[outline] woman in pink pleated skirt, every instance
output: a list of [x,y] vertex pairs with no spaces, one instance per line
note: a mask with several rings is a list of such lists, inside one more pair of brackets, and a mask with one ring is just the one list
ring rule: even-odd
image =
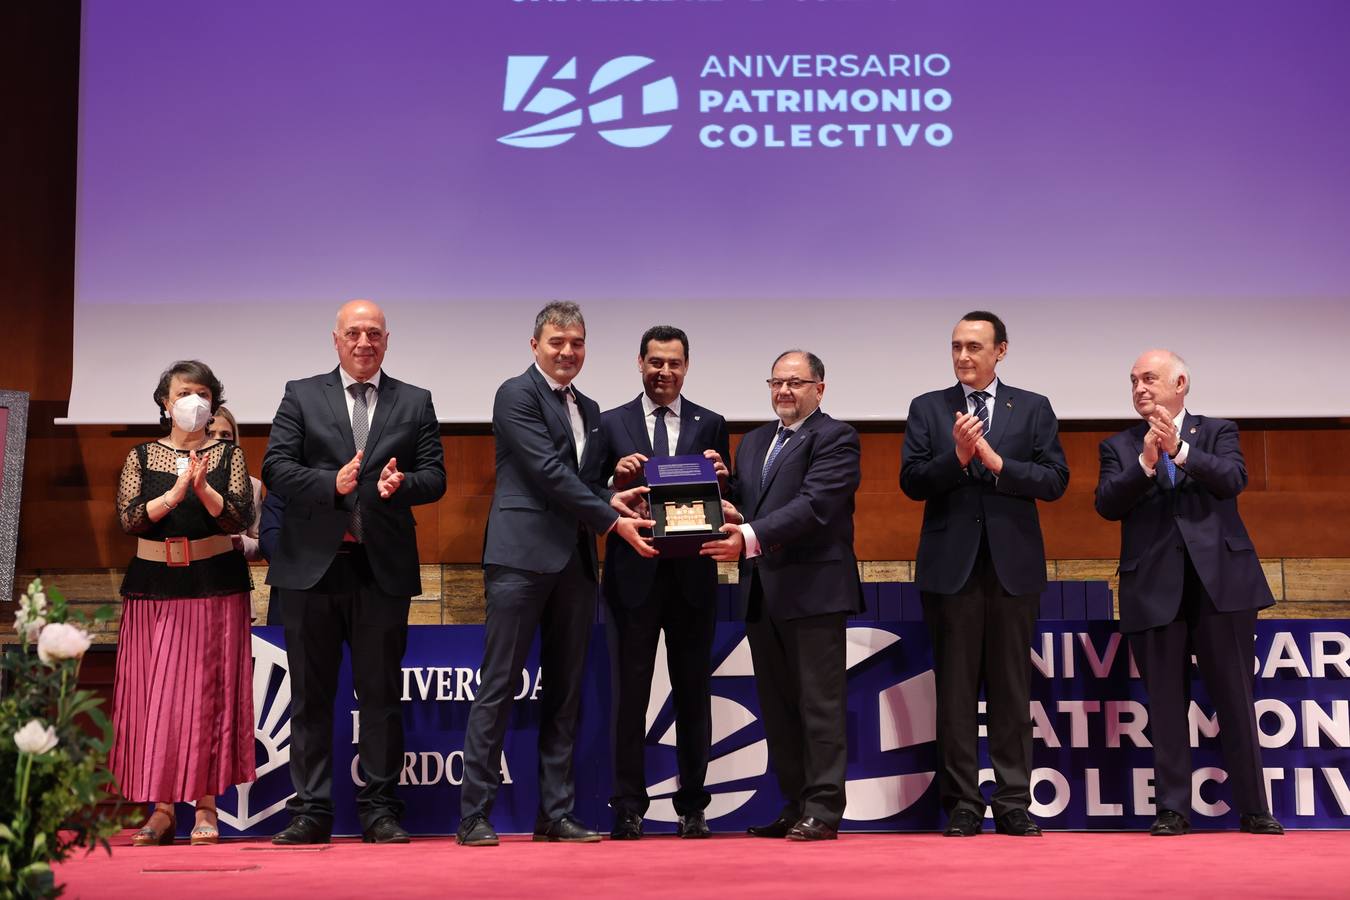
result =
[[221,384],[207,366],[196,361],[179,361],[163,373],[154,395],[163,419],[172,423],[168,437],[134,446],[121,472],[117,503],[120,522],[126,533],[137,536],[137,548],[121,587],[123,606],[115,679],[110,768],[127,800],[156,804],[153,812],[132,841],[140,847],[174,842],[174,802],[196,802],[191,844],[215,843],[219,839],[215,797],[235,785],[255,780],[252,694],[250,578],[248,565],[229,535],[243,531],[253,519],[253,496],[242,450],[233,442],[213,440],[206,434],[211,415],[223,402]]

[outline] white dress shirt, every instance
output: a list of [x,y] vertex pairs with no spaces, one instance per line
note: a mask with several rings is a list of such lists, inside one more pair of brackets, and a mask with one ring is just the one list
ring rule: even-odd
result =
[[[365,383],[373,386],[374,391],[366,391],[368,424],[373,423],[375,410],[378,400],[380,382],[382,378],[382,369],[371,376]],[[348,416],[349,423],[353,415],[355,399],[350,390],[351,385],[357,383],[356,379],[339,366],[339,372],[344,394]]]
[[[992,425],[995,407],[995,400],[999,383],[997,376],[983,391],[988,394],[985,403],[988,418],[984,433],[986,437],[992,430]],[[962,383],[962,387],[967,405],[967,412],[972,415],[976,415],[975,401],[970,398],[976,389]]]
[[[667,407],[670,411],[665,417],[666,428],[670,453],[675,454],[680,432],[680,416],[682,404],[682,396],[677,396]],[[645,425],[650,444],[655,448],[655,429],[656,421],[655,410],[660,407],[644,392],[641,397],[644,414]]]
[[[587,438],[584,422],[573,391],[569,389],[565,395],[576,451],[576,456],[578,467],[584,454]],[[535,368],[545,380],[551,390],[556,391],[566,387],[570,388],[570,385],[562,385],[553,379],[539,367],[537,362]]]

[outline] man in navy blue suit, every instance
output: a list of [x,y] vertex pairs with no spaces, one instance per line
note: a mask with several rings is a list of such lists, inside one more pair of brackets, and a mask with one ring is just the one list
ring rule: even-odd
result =
[[[711,798],[704,785],[710,751],[711,729],[710,696],[711,656],[716,618],[717,563],[707,557],[652,559],[640,554],[617,534],[607,535],[603,592],[609,607],[608,626],[615,679],[614,750],[613,839],[640,839],[644,815],[648,807],[644,761],[646,715],[660,632],[665,632],[667,662],[676,717],[676,746],[680,787],[673,796],[679,837],[700,838],[710,835],[704,812]],[[721,480],[726,483],[730,441],[723,417],[681,396],[689,359],[688,335],[673,326],[656,326],[643,333],[637,360],[644,391],[630,402],[602,413],[601,422],[609,454],[604,470],[613,472],[613,489],[622,490],[645,483],[643,465],[653,457],[698,454],[711,459]]]
[[1058,438],[1057,419],[1046,397],[1002,383],[994,371],[1008,351],[1005,324],[993,313],[975,310],[954,327],[950,349],[958,384],[914,398],[906,422],[900,483],[906,496],[926,503],[916,561],[916,579],[932,641],[936,677],[940,799],[949,816],[946,836],[962,837],[980,834],[986,804],[979,783],[977,703],[982,682],[986,697],[989,751],[996,782],[992,803],[998,833],[1039,837],[1041,830],[1029,816],[1032,727],[1030,712],[1030,643],[1046,578],[1045,555],[1036,501],[1054,501],[1065,492],[1070,474]]
[[729,490],[737,509],[728,509],[727,538],[706,544],[702,552],[720,561],[740,561],[740,593],[770,757],[785,804],[773,823],[748,829],[752,836],[808,841],[834,839],[844,812],[846,763],[846,624],[848,615],[864,608],[853,543],[854,495],[861,481],[859,437],[854,427],[834,419],[819,409],[825,388],[825,366],[815,354],[793,349],[775,359],[768,382],[777,420],[749,432],[738,446],[736,473]]
[[1122,522],[1119,596],[1121,632],[1127,633],[1149,696],[1150,728],[1154,750],[1157,815],[1150,831],[1154,836],[1177,836],[1189,830],[1192,784],[1189,724],[1190,656],[1194,652],[1220,724],[1220,739],[1243,832],[1282,834],[1283,829],[1270,813],[1265,789],[1253,697],[1254,628],[1258,610],[1275,602],[1237,508],[1237,496],[1247,485],[1247,473],[1234,422],[1195,415],[1184,409],[1191,378],[1186,362],[1169,350],[1150,350],[1137,359],[1130,374],[1133,405],[1144,421],[1102,442],[1095,508],[1105,519]]
[[540,800],[534,835],[536,841],[595,842],[601,837],[573,817],[575,794],[573,758],[584,658],[597,598],[595,535],[614,532],[643,556],[657,553],[639,530],[653,525],[632,511],[646,487],[616,493],[607,487],[606,450],[598,405],[571,385],[585,359],[585,322],[576,303],[554,302],[539,312],[530,344],[536,361],[521,374],[502,383],[495,397],[492,420],[496,455],[496,483],[485,536],[486,635],[479,690],[467,723],[458,843],[469,846],[495,846],[499,839],[488,820],[500,781],[501,752],[515,688],[536,630],[540,633],[543,681],[539,737]]

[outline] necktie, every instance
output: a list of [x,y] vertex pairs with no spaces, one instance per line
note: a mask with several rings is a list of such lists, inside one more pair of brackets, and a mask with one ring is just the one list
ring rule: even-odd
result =
[[669,438],[665,418],[671,411],[668,407],[662,406],[654,409],[655,421],[653,432],[653,448],[655,457],[666,457],[670,455]]
[[554,392],[560,402],[566,404],[572,393],[570,385],[568,386],[554,389]]
[[780,425],[777,432],[774,443],[764,464],[761,475],[761,488],[765,485],[774,463],[777,457],[786,443],[791,433],[786,427]]
[[[981,422],[983,437],[988,437],[990,420],[987,405],[988,393],[983,391],[973,391],[969,396],[973,404],[972,414]],[[992,479],[981,461],[976,457],[971,460],[968,466],[971,475],[980,481],[991,481]]]
[[969,396],[974,402],[974,409],[973,413],[979,420],[983,428],[985,436],[987,437],[989,429],[990,420],[987,405],[989,394],[983,391],[973,391]]
[[[348,390],[354,399],[352,411],[352,430],[356,451],[364,451],[367,442],[369,426],[368,401],[368,391],[371,385],[357,382],[349,386]],[[349,528],[351,534],[359,540],[363,540],[363,525],[359,498],[354,505]]]
[[1160,457],[1162,461],[1162,467],[1166,474],[1169,485],[1175,485],[1177,472],[1176,466],[1170,454],[1165,451],[1160,451]]

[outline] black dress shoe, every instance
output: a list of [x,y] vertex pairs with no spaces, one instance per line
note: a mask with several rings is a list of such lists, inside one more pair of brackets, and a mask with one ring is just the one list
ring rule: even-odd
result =
[[1244,815],[1240,816],[1240,830],[1246,833],[1272,835],[1281,835],[1285,833],[1281,824],[1269,813],[1258,813],[1256,814]]
[[617,816],[610,834],[611,840],[639,840],[643,834],[643,821],[641,816],[634,812],[621,812]]
[[837,828],[813,816],[805,816],[792,826],[786,836],[788,840],[799,841],[809,841],[832,840],[837,839]]
[[465,846],[498,846],[499,842],[498,835],[484,816],[473,816],[462,821],[457,832],[456,843]]
[[411,836],[392,815],[387,815],[380,818],[363,832],[363,843],[386,844],[403,844],[410,843]]
[[536,826],[534,833],[533,840],[537,842],[555,842],[586,843],[597,842],[601,840],[600,834],[587,828],[569,814],[555,821]]
[[995,822],[996,833],[1005,835],[1018,836],[1042,836],[1042,830],[1030,817],[1025,810],[1015,809],[996,817]]
[[296,815],[286,829],[272,837],[273,845],[295,845],[328,844],[331,839],[331,824],[325,824],[308,815]]
[[711,836],[711,832],[706,820],[705,815],[701,810],[685,815],[679,816],[677,823],[677,835],[681,838],[689,838],[694,839],[707,838]]
[[1186,834],[1190,828],[1189,822],[1180,814],[1170,809],[1159,809],[1156,817],[1150,828],[1150,836],[1178,836]]
[[982,823],[980,818],[973,812],[967,809],[961,808],[952,813],[947,826],[943,834],[947,837],[968,837],[982,834]]
[[797,820],[791,819],[784,815],[767,825],[747,827],[747,832],[750,836],[766,838],[785,838]]

